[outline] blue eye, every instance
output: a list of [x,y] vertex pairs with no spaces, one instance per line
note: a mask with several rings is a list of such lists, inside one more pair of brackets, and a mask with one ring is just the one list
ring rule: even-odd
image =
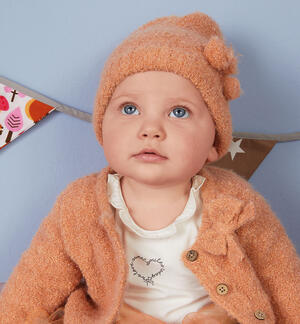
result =
[[[187,118],[189,115],[187,109],[183,108],[174,108],[171,113],[174,112],[175,112],[175,117],[183,118]],[[137,111],[136,107],[132,104],[124,104],[126,105],[122,106],[122,112],[124,111],[125,113],[123,114],[128,115],[132,115]],[[183,117],[184,116],[186,117]]]
[[[130,115],[134,114],[131,112],[136,111],[136,107],[135,106],[131,104],[128,104],[124,106],[124,110],[126,113],[127,111],[129,115]],[[133,109],[127,109],[127,107],[132,108],[133,106]],[[123,112],[123,107],[122,110]]]
[[[176,108],[171,111],[174,112],[175,110],[176,114],[175,112],[176,117],[180,117],[180,118],[185,115],[184,114],[185,111],[188,115],[187,116],[189,115],[188,111],[184,108]],[[184,118],[186,118],[185,116]]]

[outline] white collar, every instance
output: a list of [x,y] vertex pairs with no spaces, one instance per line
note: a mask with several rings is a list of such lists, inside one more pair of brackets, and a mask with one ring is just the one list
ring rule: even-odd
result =
[[143,229],[136,224],[133,220],[129,212],[123,197],[120,184],[120,180],[122,175],[116,173],[112,174],[108,173],[108,191],[109,201],[112,206],[119,210],[119,215],[123,222],[128,227],[133,231],[140,236],[150,238],[156,238],[167,237],[173,235],[176,231],[176,224],[180,223],[190,218],[194,215],[197,208],[202,206],[196,206],[202,203],[200,199],[196,199],[196,195],[200,196],[199,195],[198,191],[205,181],[205,177],[197,174],[192,177],[192,185],[190,191],[189,197],[185,207],[182,213],[176,218],[174,222],[166,227],[159,230],[150,231]]

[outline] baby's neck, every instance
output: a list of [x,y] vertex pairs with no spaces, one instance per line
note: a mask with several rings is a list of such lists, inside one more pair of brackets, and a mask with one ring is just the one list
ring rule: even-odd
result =
[[156,189],[145,186],[133,186],[126,178],[122,177],[120,181],[123,197],[130,214],[137,225],[147,230],[157,230],[165,227],[172,223],[183,211],[188,199],[191,186],[191,181],[181,186],[176,186],[168,188]]
[[134,180],[124,176],[120,180],[120,184],[122,192],[124,198],[138,206],[139,205],[144,206],[150,206],[154,204],[161,207],[176,203],[177,201],[184,200],[189,196],[190,189],[192,184],[192,179],[184,182],[172,185],[166,186],[151,186]]

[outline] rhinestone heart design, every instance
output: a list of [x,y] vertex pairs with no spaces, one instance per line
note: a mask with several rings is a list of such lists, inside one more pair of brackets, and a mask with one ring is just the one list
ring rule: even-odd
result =
[[147,285],[147,287],[150,282],[153,286],[154,285],[154,281],[152,279],[157,276],[161,274],[164,270],[165,272],[165,267],[163,263],[160,258],[156,259],[152,258],[147,261],[147,259],[143,257],[139,256],[135,256],[137,257],[132,258],[130,265],[134,275],[136,275],[144,281]]

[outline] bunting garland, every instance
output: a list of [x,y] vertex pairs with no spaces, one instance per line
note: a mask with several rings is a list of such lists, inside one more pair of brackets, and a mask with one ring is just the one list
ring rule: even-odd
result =
[[[59,103],[49,98],[5,78],[0,77],[0,150],[48,115],[56,110],[86,121],[92,122],[92,115],[79,110]],[[210,164],[235,171],[238,174],[248,180],[272,149],[276,143],[296,140],[300,140],[300,132],[295,133],[270,135],[253,133],[233,133],[233,140],[227,154],[221,159]]]

